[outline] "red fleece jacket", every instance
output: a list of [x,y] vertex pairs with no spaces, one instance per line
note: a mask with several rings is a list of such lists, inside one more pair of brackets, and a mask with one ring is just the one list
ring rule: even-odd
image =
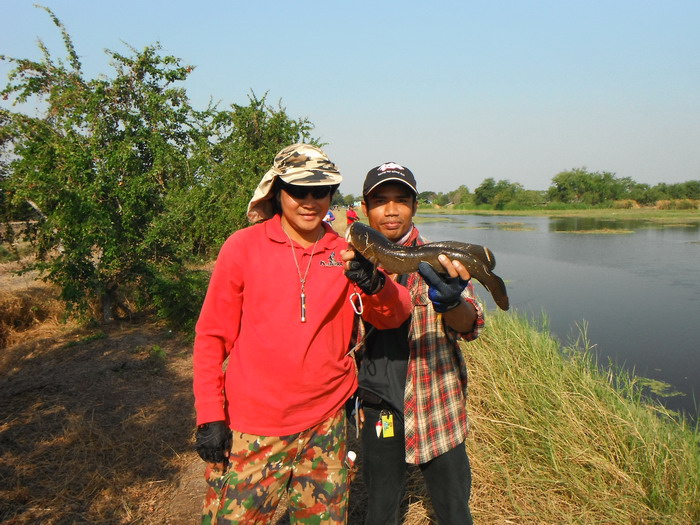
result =
[[[293,434],[314,426],[334,414],[357,388],[357,381],[353,358],[347,355],[352,333],[354,313],[348,298],[356,289],[344,275],[340,252],[348,244],[326,224],[325,233],[316,246],[305,284],[307,321],[300,322],[300,282],[290,243],[281,227],[280,217],[277,215],[268,221],[237,231],[224,244],[217,259],[197,325],[194,349],[194,388],[197,424],[226,419],[234,430],[258,435],[277,436]],[[411,301],[407,289],[386,278],[386,286],[372,297],[361,294],[364,305],[363,318],[380,329],[397,327],[411,315]],[[294,251],[303,276],[314,248],[304,249],[294,242]]]

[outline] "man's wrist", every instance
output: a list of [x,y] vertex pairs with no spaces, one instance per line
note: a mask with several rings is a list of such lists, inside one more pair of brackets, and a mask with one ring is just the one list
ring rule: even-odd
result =
[[446,304],[439,302],[433,301],[433,307],[437,313],[446,313],[457,308],[461,304],[461,300],[458,300],[453,303]]
[[372,292],[367,295],[372,295],[376,294],[380,292],[384,286],[386,281],[386,278],[384,274],[378,271],[377,272],[376,277],[377,283],[375,287]]

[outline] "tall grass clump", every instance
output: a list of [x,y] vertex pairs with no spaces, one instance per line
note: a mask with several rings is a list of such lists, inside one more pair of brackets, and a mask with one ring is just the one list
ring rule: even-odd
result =
[[700,523],[700,438],[697,427],[645,398],[635,378],[621,371],[600,368],[585,342],[564,348],[544,330],[518,314],[491,313],[487,329],[479,339],[463,345],[470,372],[470,407],[471,433],[467,443],[472,464],[474,482],[472,504],[476,520],[481,523],[612,523],[616,524],[647,523],[681,524]]

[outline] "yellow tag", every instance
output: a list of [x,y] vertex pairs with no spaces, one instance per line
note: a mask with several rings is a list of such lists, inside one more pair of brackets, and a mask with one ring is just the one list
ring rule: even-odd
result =
[[382,433],[384,438],[394,437],[393,414],[389,414],[381,416],[382,424]]

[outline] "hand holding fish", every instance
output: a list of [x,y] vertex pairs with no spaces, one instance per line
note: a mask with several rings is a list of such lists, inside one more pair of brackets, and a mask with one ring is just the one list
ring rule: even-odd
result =
[[[418,266],[418,271],[429,286],[429,297],[435,310],[440,313],[444,313],[457,307],[461,301],[461,294],[468,285],[470,278],[469,273],[459,261],[450,261],[446,256],[441,254],[438,259],[445,269],[448,274],[444,277],[439,274],[426,262],[420,262]],[[456,265],[459,265],[461,272],[458,273]]]
[[345,274],[348,279],[354,282],[366,295],[372,295],[379,292],[385,284],[385,276],[382,272],[378,271],[374,264],[366,258],[361,253],[350,249],[341,251],[341,256],[345,263]]

